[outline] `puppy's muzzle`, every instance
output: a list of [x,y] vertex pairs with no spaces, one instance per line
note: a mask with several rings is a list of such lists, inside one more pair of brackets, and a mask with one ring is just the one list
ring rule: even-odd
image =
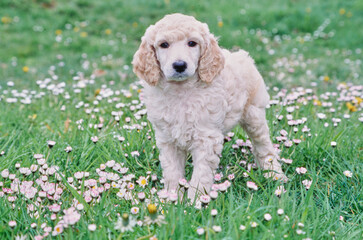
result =
[[186,69],[187,67],[187,63],[184,61],[179,60],[175,62],[172,65],[175,71],[179,73],[183,73]]

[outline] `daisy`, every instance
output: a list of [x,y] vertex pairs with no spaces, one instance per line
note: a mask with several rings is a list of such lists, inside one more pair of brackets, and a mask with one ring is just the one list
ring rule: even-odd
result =
[[258,186],[253,182],[251,181],[247,181],[247,187],[254,190],[258,190]]
[[146,179],[144,176],[140,176],[138,180],[136,181],[141,187],[146,188],[144,187],[148,185],[148,179],[147,181],[148,177]]
[[139,213],[139,208],[137,207],[132,207],[131,209],[131,213],[135,215]]
[[246,229],[246,226],[242,225],[240,225],[239,229],[243,231]]
[[97,229],[97,225],[95,224],[89,224],[88,226],[88,230],[92,232],[96,230]]
[[296,167],[296,172],[301,175],[305,174],[307,171],[307,169],[303,167],[298,167],[297,169]]
[[126,231],[130,231],[133,232],[133,228],[136,224],[136,221],[126,213],[124,213],[120,219],[120,216],[115,224],[115,225],[114,229],[117,230],[121,231],[122,233]]
[[205,232],[204,228],[198,228],[196,231],[198,235],[203,235]]
[[342,173],[347,177],[351,178],[353,175],[353,173],[351,171],[347,170]]
[[272,218],[271,214],[267,213],[265,215],[264,213],[264,218],[266,221],[270,221]]
[[217,233],[221,232],[222,230],[223,229],[219,226],[214,225],[213,227],[212,225],[212,229]]

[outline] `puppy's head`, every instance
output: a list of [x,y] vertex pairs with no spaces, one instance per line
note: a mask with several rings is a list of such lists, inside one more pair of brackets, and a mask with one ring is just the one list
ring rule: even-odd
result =
[[202,81],[211,82],[216,75],[223,69],[224,63],[224,58],[222,53],[214,36],[210,33],[207,25],[198,21],[193,17],[180,14],[167,15],[155,24],[149,27],[142,38],[141,44],[133,59],[133,69],[136,75],[151,85],[156,85],[161,78],[167,81],[185,81],[193,77],[199,77]]

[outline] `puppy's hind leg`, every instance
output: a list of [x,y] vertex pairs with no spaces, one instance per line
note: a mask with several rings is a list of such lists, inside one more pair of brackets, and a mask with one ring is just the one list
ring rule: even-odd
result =
[[269,129],[266,121],[265,112],[265,108],[252,105],[249,105],[245,111],[241,123],[242,126],[250,138],[253,146],[253,151],[257,164],[264,170],[269,170],[269,172],[265,174],[265,177],[272,177],[277,180],[277,178],[287,182],[287,178],[283,172],[280,164],[277,160],[278,156],[274,148],[270,139]]

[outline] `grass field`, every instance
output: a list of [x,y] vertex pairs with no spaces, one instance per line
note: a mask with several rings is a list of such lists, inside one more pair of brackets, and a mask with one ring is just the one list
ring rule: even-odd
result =
[[[230,0],[184,1],[58,0],[1,0],[0,8],[0,239],[122,239],[363,239],[363,84],[362,49],[363,2],[358,0],[336,1]],[[274,144],[278,147],[289,182],[285,184],[265,179],[261,170],[252,168],[253,156],[246,145],[247,135],[238,127],[227,136],[216,180],[217,184],[229,181],[232,185],[206,206],[183,203],[174,205],[172,198],[162,192],[162,174],[152,128],[145,115],[144,106],[138,97],[141,87],[132,71],[131,61],[146,28],[168,13],[183,12],[207,23],[214,34],[220,37],[220,46],[229,49],[242,48],[249,51],[269,88],[271,103],[267,116]],[[192,166],[190,158],[187,164],[187,180],[191,177]]]

